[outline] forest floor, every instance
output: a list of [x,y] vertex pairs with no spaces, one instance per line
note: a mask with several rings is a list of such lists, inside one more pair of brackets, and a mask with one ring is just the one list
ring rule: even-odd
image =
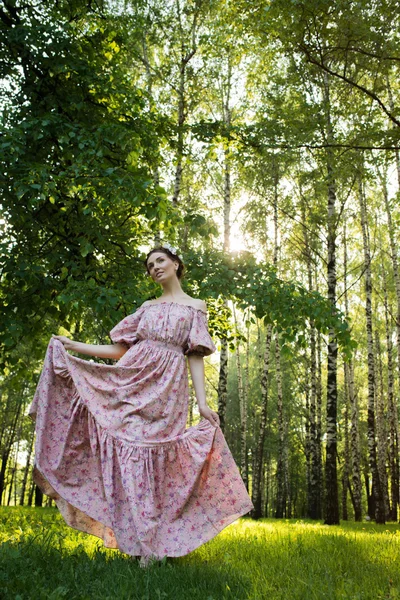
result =
[[75,531],[66,526],[56,509],[12,508],[0,507],[0,600],[84,600],[88,599],[105,600],[275,600],[400,599],[400,524],[378,526],[372,523],[343,523],[337,527],[324,526],[320,523],[300,520],[263,520],[255,522],[245,517],[228,527],[215,538],[187,556],[158,562],[144,569],[133,559],[116,551],[105,549],[98,539]]

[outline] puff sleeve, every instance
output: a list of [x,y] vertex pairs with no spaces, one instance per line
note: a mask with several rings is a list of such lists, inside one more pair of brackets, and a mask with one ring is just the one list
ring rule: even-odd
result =
[[187,356],[192,355],[203,356],[207,356],[216,351],[216,347],[208,331],[207,315],[202,311],[196,309],[192,322],[187,342],[186,348],[184,352]]
[[142,312],[140,307],[134,314],[129,315],[117,324],[110,332],[110,337],[113,343],[119,343],[124,344],[129,347],[133,345],[138,339],[137,335],[137,331]]

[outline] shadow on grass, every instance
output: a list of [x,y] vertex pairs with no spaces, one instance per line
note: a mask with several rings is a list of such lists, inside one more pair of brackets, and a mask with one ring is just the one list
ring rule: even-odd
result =
[[0,598],[5,600],[66,599],[181,600],[329,600],[352,599],[375,600],[400,598],[400,527],[395,525],[386,528],[350,526],[332,528],[318,523],[242,519],[188,556],[157,563],[146,569],[141,569],[136,561],[116,551],[104,549],[102,542],[64,527],[55,513],[19,513],[15,512],[14,521],[7,513],[3,531],[15,532],[0,548]]
[[57,600],[63,598],[84,600],[85,599],[168,600],[217,600],[225,598],[247,598],[247,591],[251,586],[251,581],[222,560],[216,563],[201,559],[192,554],[190,560],[186,557],[176,558],[159,561],[144,569],[140,567],[138,561],[116,551],[105,549],[99,540],[91,556],[82,544],[70,550],[65,542],[64,536],[53,531],[43,531],[35,535],[24,536],[17,542],[7,541],[0,546],[0,600],[7,599],[30,600],[38,598]]

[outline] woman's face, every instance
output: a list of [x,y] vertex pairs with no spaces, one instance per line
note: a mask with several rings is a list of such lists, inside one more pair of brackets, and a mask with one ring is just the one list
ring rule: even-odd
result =
[[172,277],[176,276],[177,270],[179,263],[173,260],[165,254],[161,252],[153,252],[149,257],[147,261],[147,265],[149,273],[153,280],[161,284]]

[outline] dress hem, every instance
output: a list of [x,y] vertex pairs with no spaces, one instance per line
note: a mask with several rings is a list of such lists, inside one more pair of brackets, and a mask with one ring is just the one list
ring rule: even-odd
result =
[[[68,500],[62,497],[54,486],[49,480],[48,476],[45,476],[35,464],[33,472],[33,479],[40,489],[47,495],[54,500],[59,510],[67,525],[78,531],[91,535],[103,541],[104,547],[114,550],[117,550],[129,556],[132,556],[117,544],[107,543],[106,536],[98,535],[88,531],[74,523],[70,517],[71,511],[68,510],[69,507],[78,511],[98,523],[105,528],[109,529],[113,537],[115,535],[111,527],[95,519],[89,514]],[[188,555],[204,544],[211,540],[220,532],[239,518],[244,516],[252,510],[254,504],[250,503],[247,507],[216,522],[210,521],[210,530],[203,535],[201,539],[197,539],[191,548],[182,553],[170,553],[155,557],[158,561],[165,557],[180,557]],[[144,556],[148,559],[149,555],[137,553],[134,556]],[[50,485],[53,491],[52,493],[46,486],[46,484]],[[53,494],[57,494],[57,497]]]

